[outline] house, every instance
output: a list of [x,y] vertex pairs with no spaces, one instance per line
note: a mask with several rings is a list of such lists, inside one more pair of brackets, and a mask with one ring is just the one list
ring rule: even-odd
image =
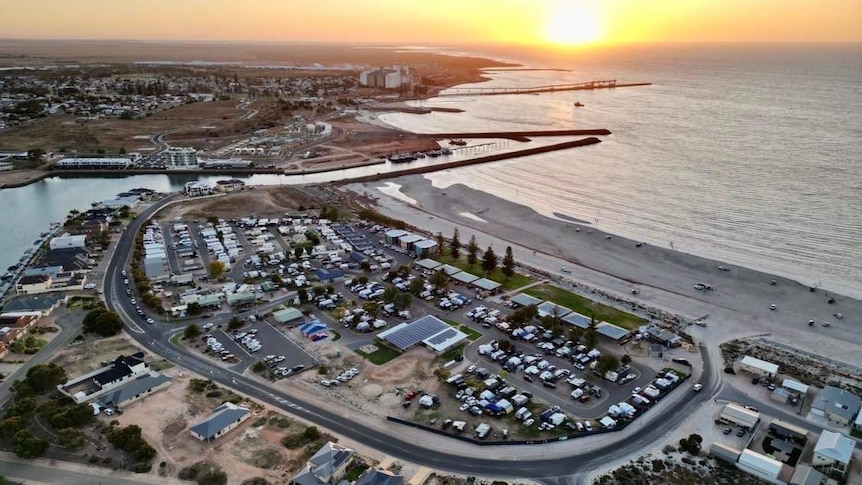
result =
[[138,377],[129,383],[118,388],[112,392],[106,394],[99,398],[97,402],[103,406],[112,406],[121,408],[137,400],[152,394],[163,388],[171,384],[172,380],[169,376],[155,372],[152,372]]
[[238,426],[250,416],[250,409],[227,402],[214,410],[207,419],[197,424],[190,428],[191,435],[202,441],[211,441],[227,433]]
[[50,291],[53,279],[50,275],[44,274],[37,274],[39,275],[22,276],[18,281],[16,288],[16,293],[23,295],[44,293]]
[[353,485],[402,485],[403,481],[403,476],[394,473],[388,470],[377,468],[368,468],[360,475]]
[[290,481],[290,485],[336,485],[342,481],[355,456],[355,451],[351,449],[328,441],[317,453],[310,458],[306,464]]
[[242,190],[245,188],[245,184],[242,180],[236,179],[228,179],[226,180],[220,180],[216,182],[216,190],[223,192],[230,192]]
[[811,413],[816,416],[824,417],[829,421],[837,424],[841,426],[847,426],[851,424],[862,406],[862,400],[854,394],[846,390],[831,386],[826,386],[823,389],[812,402],[811,409]]
[[749,356],[745,356],[738,364],[738,369],[753,375],[768,378],[774,378],[778,373],[779,365],[768,362]]
[[104,367],[58,386],[58,390],[63,394],[71,398],[78,404],[89,401],[101,396],[134,379],[139,376],[151,372],[148,364],[143,360],[144,354],[140,352],[130,356],[120,356],[111,363],[103,363]]
[[193,197],[204,196],[213,194],[213,187],[203,182],[196,181],[187,182],[184,186],[183,193],[189,197]]
[[855,441],[839,433],[824,430],[816,444],[814,450],[814,455],[812,461],[812,466],[828,475],[839,475],[843,477],[849,469],[849,467],[855,445]]

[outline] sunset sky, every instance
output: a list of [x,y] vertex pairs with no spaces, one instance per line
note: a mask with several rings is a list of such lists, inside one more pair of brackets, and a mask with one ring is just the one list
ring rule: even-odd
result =
[[583,45],[637,42],[737,41],[862,42],[862,0],[849,0],[447,0],[419,1],[397,0],[203,0],[1,0],[0,31],[4,38],[147,39],[220,39],[245,40],[455,44],[493,42],[526,44]]

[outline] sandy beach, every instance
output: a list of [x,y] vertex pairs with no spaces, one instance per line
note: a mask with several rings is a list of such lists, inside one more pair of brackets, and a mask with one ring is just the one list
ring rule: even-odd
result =
[[[499,254],[510,244],[519,262],[620,296],[693,319],[707,316],[708,327],[689,327],[693,336],[712,347],[731,339],[756,335],[862,368],[862,303],[845,296],[828,294],[821,289],[811,293],[807,286],[791,280],[667,249],[652,246],[601,232],[577,221],[547,218],[528,208],[458,184],[440,189],[422,176],[408,176],[390,180],[384,192],[400,191],[396,198],[377,189],[384,183],[354,184],[346,188],[378,199],[378,211],[433,233],[440,232],[449,237],[457,226],[464,242],[474,234],[482,247],[492,244]],[[712,292],[694,290],[695,283],[705,283],[713,286]],[[818,324],[809,328],[808,319],[814,319]],[[830,296],[837,298],[834,304],[826,303]],[[843,313],[844,319],[836,319],[834,313]],[[729,271],[718,270],[719,264],[728,267]],[[631,294],[634,288],[640,292],[636,297]],[[830,322],[830,327],[824,328],[821,322]],[[413,199],[415,204],[404,202]]]

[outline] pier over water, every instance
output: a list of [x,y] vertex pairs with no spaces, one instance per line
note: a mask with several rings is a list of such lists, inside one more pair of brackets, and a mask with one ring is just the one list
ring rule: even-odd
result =
[[463,96],[467,95],[474,96],[526,94],[549,92],[606,89],[625,87],[648,86],[652,84],[648,82],[630,83],[620,83],[615,80],[597,80],[573,84],[561,84],[525,87],[457,87],[451,88],[437,96]]

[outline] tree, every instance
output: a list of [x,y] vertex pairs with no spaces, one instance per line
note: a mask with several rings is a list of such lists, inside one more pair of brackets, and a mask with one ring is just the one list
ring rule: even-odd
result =
[[49,446],[48,440],[40,439],[27,429],[22,429],[15,434],[13,438],[13,451],[19,458],[30,459],[42,456]]
[[454,230],[452,238],[450,242],[450,251],[453,259],[457,261],[460,255],[459,252],[461,245],[460,246],[459,233],[457,226]]
[[395,287],[391,285],[387,285],[382,296],[382,301],[389,303],[393,303],[395,300],[399,292]]
[[296,246],[294,249],[294,259],[300,259],[303,253],[304,249],[304,247],[300,246]]
[[467,246],[467,260],[468,264],[472,267],[477,263],[478,259],[478,254],[479,248],[475,238],[475,236],[471,236]]
[[197,302],[190,302],[187,306],[187,313],[192,316],[196,316],[201,314],[202,313],[202,309],[201,305]]
[[131,455],[135,460],[140,462],[152,460],[156,455],[155,449],[150,446],[142,436],[140,427],[136,425],[131,425],[124,427],[113,427],[107,434],[107,438],[110,443],[119,449]]
[[409,308],[412,302],[412,294],[404,292],[399,292],[395,297],[393,302],[396,306],[398,308],[402,310]]
[[226,273],[226,268],[224,263],[220,261],[211,261],[207,266],[208,273],[210,280],[214,281],[219,279]]
[[229,331],[233,331],[238,329],[245,325],[244,324],[243,320],[236,316],[233,316],[229,321],[227,327]]
[[679,443],[679,447],[681,451],[685,451],[692,455],[697,455],[701,452],[702,441],[703,441],[701,436],[697,434],[692,434],[685,438],[680,439]]
[[497,266],[498,259],[491,246],[489,246],[486,250],[483,256],[482,261],[482,266],[483,270],[487,273],[492,273]]
[[363,271],[368,272],[369,272],[371,268],[371,263],[367,260],[363,260],[360,264],[359,266]]
[[599,375],[604,376],[608,371],[612,371],[619,368],[620,364],[619,359],[615,356],[611,354],[602,354],[599,358],[597,362],[595,370]]
[[441,367],[439,367],[435,369],[433,373],[437,380],[442,382],[449,378],[451,374],[449,371]]
[[445,247],[445,239],[442,233],[438,232],[436,235],[437,248],[436,249],[437,254],[443,254]]
[[363,274],[356,279],[357,283],[361,285],[365,285],[369,282],[369,278]]
[[321,434],[316,426],[309,426],[304,430],[303,435],[308,441],[316,441],[321,438]]
[[449,278],[447,274],[442,270],[436,270],[429,278],[429,283],[439,290],[444,289],[448,286]]
[[189,324],[185,329],[184,333],[183,338],[187,340],[193,340],[198,338],[201,334],[201,330],[197,325],[193,324]]
[[628,365],[631,363],[632,359],[630,355],[628,354],[624,354],[621,358],[621,363],[624,365]]
[[297,295],[300,301],[300,303],[305,303],[309,301],[309,296],[307,290],[304,288],[299,288],[297,291]]
[[591,322],[587,330],[584,335],[584,340],[585,344],[589,347],[594,348],[598,342],[598,335],[596,329],[596,325],[595,318],[591,316]]
[[83,321],[83,328],[85,332],[92,332],[104,337],[112,336],[117,334],[122,330],[123,324],[118,314],[109,311],[103,307],[99,307],[89,312],[85,317]]
[[380,305],[376,302],[370,301],[363,304],[363,309],[367,314],[373,318],[377,316],[379,309]]
[[43,364],[34,366],[27,371],[26,376],[23,383],[35,392],[40,393],[56,389],[57,385],[65,383],[68,379],[65,369],[53,363]]
[[58,441],[59,446],[72,450],[80,449],[85,443],[85,436],[83,432],[79,430],[71,428],[68,428],[59,430]]
[[416,278],[411,280],[409,286],[409,292],[414,295],[419,296],[424,290],[424,281],[420,278]]
[[511,350],[514,346],[513,342],[511,340],[507,339],[501,339],[498,344],[498,349],[507,352]]
[[508,281],[515,273],[514,269],[515,263],[511,246],[507,246],[505,256],[502,262],[502,271]]

